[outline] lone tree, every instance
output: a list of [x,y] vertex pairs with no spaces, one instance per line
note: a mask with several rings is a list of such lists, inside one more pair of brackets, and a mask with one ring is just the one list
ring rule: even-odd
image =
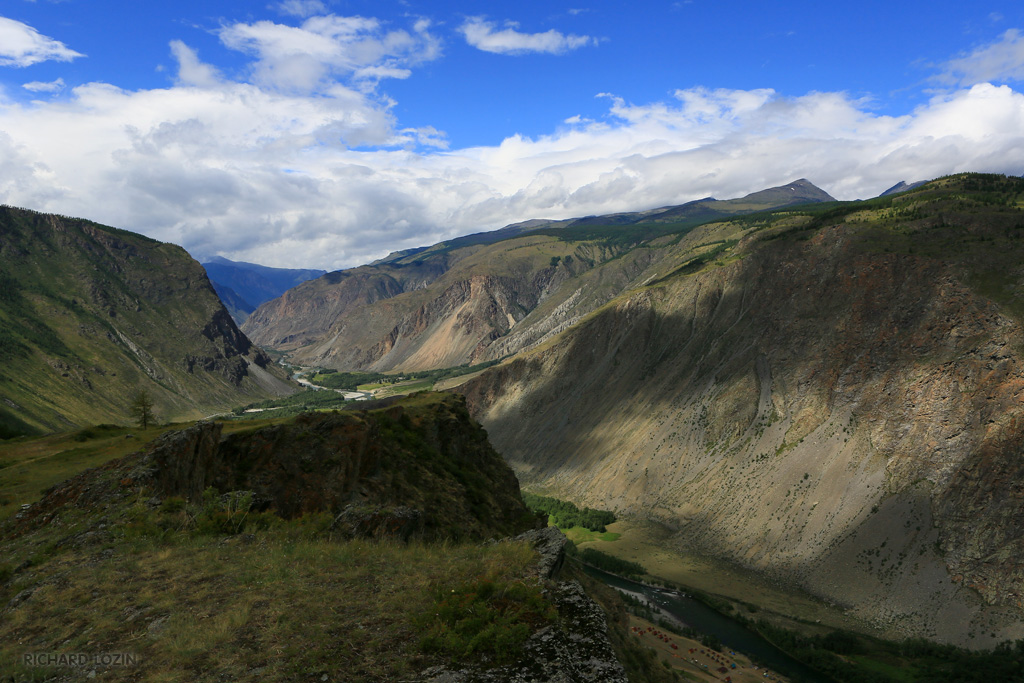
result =
[[153,405],[151,398],[146,390],[140,390],[132,396],[130,407],[130,414],[142,429],[146,429],[155,419],[152,411]]

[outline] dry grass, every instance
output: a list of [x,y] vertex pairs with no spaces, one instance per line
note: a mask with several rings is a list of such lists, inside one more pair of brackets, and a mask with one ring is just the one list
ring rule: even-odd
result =
[[22,655],[35,652],[95,653],[130,652],[139,658],[138,666],[106,669],[103,680],[153,680],[157,681],[296,680],[325,675],[334,680],[365,681],[391,680],[411,675],[440,660],[437,654],[420,648],[421,624],[429,620],[436,593],[486,577],[503,582],[522,576],[535,557],[532,549],[524,543],[501,543],[488,546],[357,541],[341,542],[313,536],[300,525],[282,525],[253,537],[215,537],[178,534],[162,539],[124,536],[117,530],[105,549],[97,546],[58,554],[32,570],[17,574],[3,596],[5,600],[34,585],[32,597],[6,614],[0,629],[0,669],[29,680],[58,670],[23,667]]

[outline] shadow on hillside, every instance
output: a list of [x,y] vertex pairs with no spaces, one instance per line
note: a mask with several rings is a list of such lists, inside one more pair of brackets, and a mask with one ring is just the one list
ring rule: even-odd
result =
[[[855,417],[855,428],[886,461],[886,475],[895,486],[921,476],[949,482],[943,467],[1003,472],[1007,467],[979,467],[978,457],[1001,459],[1021,450],[1024,430],[986,426],[1024,420],[1013,379],[1021,374],[1020,331],[989,301],[975,294],[942,262],[906,254],[866,252],[838,239],[829,245],[820,235],[809,241],[773,245],[731,264],[672,279],[655,288],[625,296],[538,351],[492,369],[460,388],[470,407],[524,483],[558,490],[571,497],[601,500],[616,466],[624,470],[626,456],[652,458],[652,444],[636,428],[689,411],[691,430],[708,443],[735,443],[769,413],[788,422],[789,447],[835,414],[846,410]],[[947,498],[943,543],[950,552],[959,552],[969,543],[978,512],[1007,533],[986,535],[975,556],[983,558],[1020,539],[1017,502],[1014,494],[990,496],[976,482],[954,474],[957,491],[937,490],[932,502],[942,508]],[[702,512],[696,509],[688,524],[703,526]],[[989,483],[1003,490],[1010,479],[999,477]]]

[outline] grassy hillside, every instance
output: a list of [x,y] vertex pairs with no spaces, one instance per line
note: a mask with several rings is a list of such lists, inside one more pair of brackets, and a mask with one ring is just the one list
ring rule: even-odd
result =
[[158,418],[164,420],[199,416],[257,398],[293,391],[280,370],[237,329],[213,291],[201,267],[179,247],[86,221],[0,206],[0,396],[0,436],[71,429],[86,424],[130,421],[128,407],[132,393],[145,389],[153,398]]

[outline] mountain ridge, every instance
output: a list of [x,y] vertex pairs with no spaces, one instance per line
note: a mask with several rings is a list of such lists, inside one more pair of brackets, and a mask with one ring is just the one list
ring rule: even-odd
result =
[[220,256],[214,256],[202,264],[211,280],[214,287],[237,323],[241,325],[252,311],[264,302],[279,296],[289,289],[307,280],[317,278],[328,272],[320,269],[285,269],[244,262],[233,261]]
[[393,255],[372,265],[339,271],[303,284],[254,311],[242,328],[259,344],[286,352],[294,362],[343,370],[419,370],[493,360],[526,348],[604,303],[634,282],[635,277],[672,251],[672,247],[702,223],[724,217],[737,218],[766,208],[830,201],[831,197],[804,179],[732,200],[706,200],[644,212],[558,221],[536,220],[513,225],[491,233],[480,233]]
[[240,332],[214,292],[202,267],[179,247],[89,221],[0,206],[0,314],[3,361],[0,374],[4,403],[0,407],[0,421],[10,433],[63,430],[79,425],[128,420],[130,395],[142,389],[148,392],[161,419],[195,417],[252,400],[295,391],[281,370],[276,368],[267,355]]

